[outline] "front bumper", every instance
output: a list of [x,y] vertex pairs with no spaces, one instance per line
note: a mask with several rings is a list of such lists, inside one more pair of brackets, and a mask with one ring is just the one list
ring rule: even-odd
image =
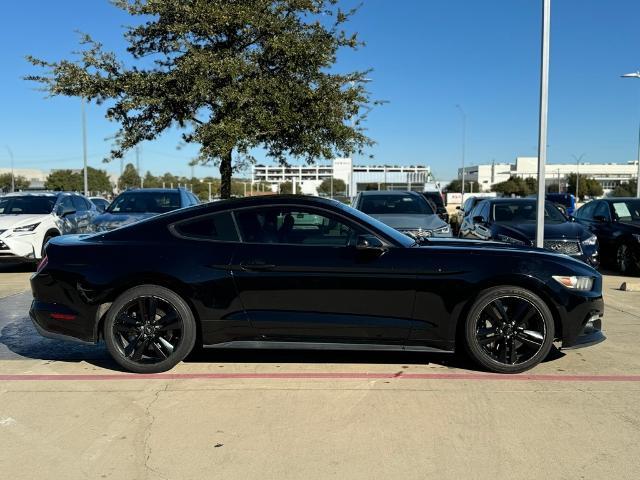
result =
[[37,260],[35,242],[35,235],[31,234],[28,235],[12,236],[0,238],[0,262],[5,263],[14,263],[34,261]]
[[577,301],[570,306],[566,313],[562,326],[562,349],[572,349],[585,347],[599,343],[605,340],[606,338],[602,330],[602,322],[604,315],[604,303],[601,295],[596,297],[576,297]]

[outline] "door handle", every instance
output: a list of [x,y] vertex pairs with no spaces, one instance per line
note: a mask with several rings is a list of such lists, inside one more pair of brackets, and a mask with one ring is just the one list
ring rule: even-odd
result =
[[277,265],[258,262],[253,263],[249,263],[241,262],[240,265],[241,269],[247,271],[266,271],[274,269]]

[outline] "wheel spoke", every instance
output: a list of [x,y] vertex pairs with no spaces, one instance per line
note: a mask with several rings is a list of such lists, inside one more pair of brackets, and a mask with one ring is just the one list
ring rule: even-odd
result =
[[134,352],[138,345],[142,341],[143,335],[141,332],[134,340],[128,343],[124,350],[124,353],[126,357],[130,357]]
[[143,354],[149,343],[149,339],[145,339],[143,340],[138,342],[138,344],[135,349],[131,357],[131,359],[135,361],[139,361],[142,357]]
[[155,341],[151,343],[151,345],[152,349],[163,359],[165,359],[169,356],[163,351],[160,343]]
[[500,339],[503,335],[498,334],[496,328],[486,329],[480,329],[477,334],[478,341],[480,345],[486,345]]
[[524,330],[517,333],[516,338],[525,344],[531,347],[538,349],[540,348],[545,338],[538,332],[530,330]]
[[509,340],[509,362],[514,365],[517,361],[517,357],[516,340],[515,336],[511,336]]
[[138,300],[138,313],[140,317],[140,320],[144,322],[148,319],[147,315],[147,311],[145,303],[145,298],[141,296]]
[[517,325],[526,324],[536,312],[532,305],[527,302],[522,301],[520,304],[517,311],[513,316],[513,322]]
[[129,326],[132,327],[136,326],[138,324],[138,320],[125,313],[124,313],[120,315],[118,319],[121,323]]
[[133,327],[123,323],[121,324],[115,324],[114,327],[115,331],[122,334],[126,334],[130,332],[135,328]]
[[503,363],[507,363],[507,342],[506,338],[502,338],[500,344],[498,351],[499,355],[499,360]]
[[495,306],[502,320],[502,322],[507,322],[509,319],[504,306],[501,300],[500,299],[496,299],[493,303]]
[[163,347],[171,354],[173,353],[174,347],[169,341],[162,337],[158,337],[158,340]]
[[183,325],[176,311],[171,311],[157,321],[156,325],[160,327],[159,331],[163,332],[178,329]]
[[154,297],[150,297],[149,300],[148,310],[147,317],[150,322],[154,322],[155,320],[156,315],[157,311],[157,299]]

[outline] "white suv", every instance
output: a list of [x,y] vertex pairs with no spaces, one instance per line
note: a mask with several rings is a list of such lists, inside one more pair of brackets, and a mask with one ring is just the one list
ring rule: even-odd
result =
[[52,237],[72,233],[83,233],[91,231],[92,220],[99,214],[96,207],[82,195],[62,192],[44,192],[30,193],[20,192],[8,194],[0,198],[0,262],[36,261],[41,258],[47,241]]

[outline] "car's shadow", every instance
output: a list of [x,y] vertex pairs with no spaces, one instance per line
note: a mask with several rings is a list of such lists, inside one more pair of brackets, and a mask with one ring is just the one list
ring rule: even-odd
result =
[[34,262],[25,262],[21,263],[15,263],[4,264],[0,263],[0,273],[23,273],[34,272],[36,268],[37,264]]
[[[241,364],[273,364],[277,369],[282,365],[294,364],[343,365],[349,364],[358,365],[400,365],[404,366],[417,365],[439,365],[451,369],[478,370],[478,366],[462,353],[450,354],[403,352],[332,351],[328,350],[251,350],[247,349],[229,350],[199,348],[188,356],[184,363],[196,365],[205,363],[224,364],[232,363]],[[52,362],[70,362],[75,363],[83,361],[98,367],[113,370],[122,371],[121,367],[112,360],[107,351],[104,343],[93,345],[45,338],[40,336],[29,319],[23,317],[6,324],[0,332],[0,359],[13,359],[26,358]],[[565,355],[554,346],[545,361],[552,361]],[[3,345],[10,353],[1,351]]]

